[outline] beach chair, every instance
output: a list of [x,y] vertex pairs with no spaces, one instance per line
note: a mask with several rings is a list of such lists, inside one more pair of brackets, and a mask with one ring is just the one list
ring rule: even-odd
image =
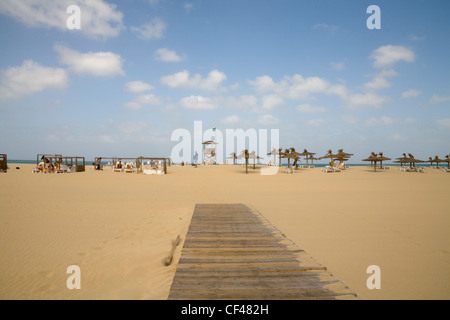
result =
[[329,166],[325,166],[322,170],[322,172],[331,173],[329,172],[333,173],[334,172],[333,168],[332,168]]
[[125,172],[129,173],[133,173],[134,172],[134,168],[133,163],[127,163],[125,168]]

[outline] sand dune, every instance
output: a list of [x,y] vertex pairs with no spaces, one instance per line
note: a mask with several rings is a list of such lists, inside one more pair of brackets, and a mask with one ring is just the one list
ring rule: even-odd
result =
[[[260,175],[258,170],[249,169],[248,176],[243,166],[170,167],[166,176],[152,176],[106,171],[99,172],[89,169],[83,173],[59,174],[31,174],[32,165],[19,164],[21,170],[12,169],[0,176],[0,299],[167,299],[182,245],[177,248],[172,266],[164,266],[163,261],[170,251],[172,240],[187,232],[195,203],[244,203],[258,210],[273,224],[364,299],[450,299],[450,237],[448,233],[450,222],[449,184],[450,174],[428,168],[425,173],[406,173],[394,169],[374,172],[368,167],[354,167],[341,173],[322,173],[320,169],[300,169],[294,174]],[[366,286],[368,265],[378,265],[381,269],[381,290],[369,290]],[[68,265],[78,265],[81,270],[81,290],[69,290],[66,286]]]

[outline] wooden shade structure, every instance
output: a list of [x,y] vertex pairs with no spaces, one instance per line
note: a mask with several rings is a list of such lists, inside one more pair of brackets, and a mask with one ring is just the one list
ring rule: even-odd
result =
[[0,154],[0,171],[7,172],[8,167],[7,166],[7,155],[5,154]]
[[169,158],[159,157],[144,157],[143,156],[136,158],[137,175],[138,174],[142,172],[143,172],[144,165],[144,161],[162,161],[163,163],[163,170],[164,174],[167,174],[167,167],[170,161],[170,159]]
[[215,164],[217,163],[216,154],[217,154],[216,150],[217,142],[210,140],[202,143],[203,147],[203,159],[202,163],[205,164]]
[[49,165],[53,163],[57,164],[59,170],[62,164],[64,164],[68,167],[72,167],[75,166],[75,172],[84,172],[85,170],[85,157],[75,156],[64,156],[57,154],[37,154],[37,158],[36,165],[39,165],[39,161],[42,160],[44,161],[44,168],[47,164]]

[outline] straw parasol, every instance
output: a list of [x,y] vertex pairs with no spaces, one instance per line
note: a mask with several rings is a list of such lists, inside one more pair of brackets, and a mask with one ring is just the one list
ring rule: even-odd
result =
[[[282,149],[276,150],[278,149],[273,148],[271,152],[266,155],[273,155],[274,157],[274,166],[276,162],[276,155],[280,155],[280,150]],[[280,163],[281,165],[281,162]]]
[[403,157],[396,158],[396,161],[393,162],[397,163],[401,163],[399,164],[403,165],[403,163],[408,163],[409,157],[407,157],[405,153],[403,153]]
[[419,163],[428,162],[426,161],[421,160],[414,158],[414,156],[410,153],[409,152],[407,157],[405,153],[403,153],[403,157],[397,158],[396,159],[398,160],[393,162],[397,163],[401,163],[401,164],[405,163],[409,163],[411,168],[412,167],[415,166],[416,163]]
[[448,166],[449,169],[450,167],[450,155],[446,155],[445,157],[446,158],[441,161],[443,162],[447,162]]
[[296,152],[295,148],[291,147],[293,148],[290,148],[290,154],[291,156],[294,160],[293,166],[296,168],[297,168],[297,163],[300,158],[303,154]]
[[385,161],[391,160],[391,158],[385,157],[383,154],[383,152],[380,152],[378,156],[379,159],[377,160],[380,161],[380,167],[382,167],[382,162]]
[[313,156],[317,153],[308,152],[307,149],[304,149],[303,153],[301,153],[301,156],[305,156],[307,166],[309,166],[308,164],[308,160],[311,159],[316,159],[318,158],[313,158]]
[[390,158],[384,157],[382,152],[381,152],[377,155],[376,153],[372,152],[370,156],[368,158],[361,160],[364,161],[370,161],[372,166],[372,162],[374,165],[374,171],[376,171],[376,168],[377,162],[380,162],[380,168],[381,166],[383,161],[391,160]]
[[316,158],[313,156],[309,156],[311,157],[306,157],[307,164],[309,159],[310,161],[311,159],[311,166],[313,166],[313,160],[320,160],[320,158]]
[[328,150],[327,154],[319,158],[320,160],[329,158],[330,160],[330,161],[334,159],[336,159],[337,155],[332,153],[332,152],[331,148],[330,150]]
[[248,149],[246,149],[241,152],[241,154],[236,158],[241,159],[245,159],[246,171],[247,175],[248,173],[248,164],[249,154]]
[[255,163],[257,159],[263,159],[263,158],[258,156],[255,151],[252,151],[249,155],[249,159],[253,159],[254,160],[253,163],[254,161],[253,165],[253,169],[255,169]]
[[354,155],[355,154],[347,153],[343,152],[343,149],[339,149],[335,159],[340,161],[342,163],[344,161],[348,161],[350,157]]
[[433,166],[433,163],[436,162],[436,166],[439,167],[439,163],[444,162],[445,162],[445,160],[439,159],[440,158],[436,155],[433,160],[432,156],[431,158],[430,156],[428,161],[425,162],[430,162],[430,165]]
[[238,159],[237,154],[236,156],[236,152],[235,154],[234,152],[229,155],[231,156],[226,158],[229,159],[233,159],[233,165],[237,164],[236,163],[236,159]]
[[294,148],[294,152],[290,152],[292,151],[289,149],[285,149],[284,153],[282,154],[282,158],[287,158],[288,160],[288,168],[290,168],[290,159],[294,159],[297,158],[297,154]]

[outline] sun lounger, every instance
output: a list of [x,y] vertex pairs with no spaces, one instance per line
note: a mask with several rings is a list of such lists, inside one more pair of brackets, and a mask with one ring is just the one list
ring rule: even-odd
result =
[[134,167],[132,163],[127,163],[125,168],[125,172],[129,173],[133,173],[134,171]]
[[322,171],[323,172],[329,173],[330,172],[334,172],[332,168],[329,166],[327,166],[323,168]]

